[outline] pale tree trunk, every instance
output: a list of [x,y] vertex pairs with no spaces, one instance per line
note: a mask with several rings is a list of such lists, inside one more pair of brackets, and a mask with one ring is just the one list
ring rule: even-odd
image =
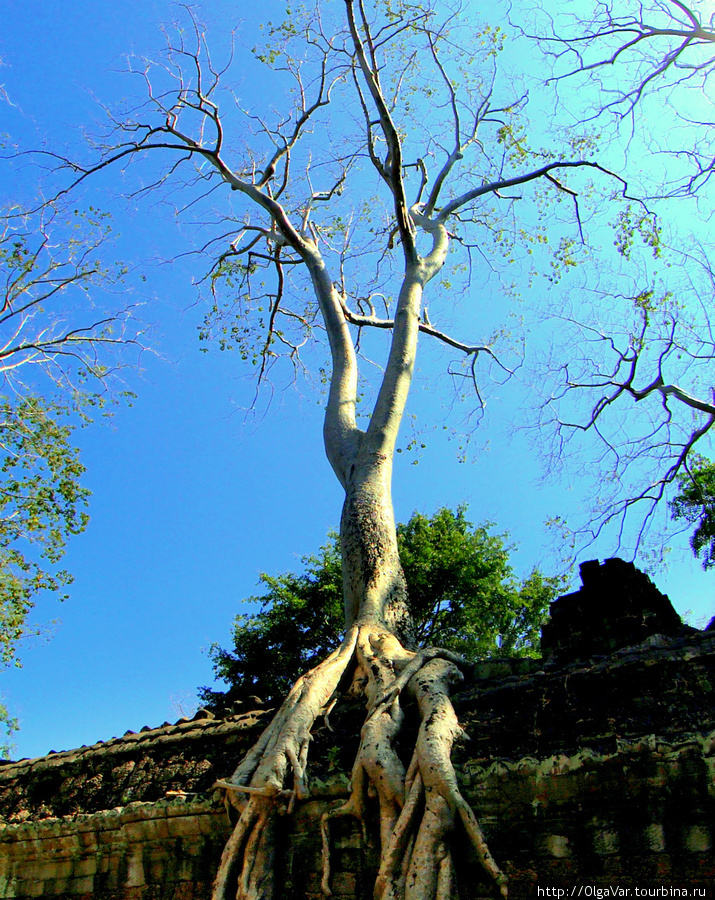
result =
[[383,470],[388,466],[384,464],[369,466],[366,473],[360,465],[352,474],[342,512],[340,534],[343,572],[346,628],[354,624],[379,626],[393,634],[408,648],[414,646],[414,636],[408,608],[406,584],[398,553],[395,525],[387,476]]
[[[306,264],[329,340],[332,366],[324,429],[326,455],[345,492],[340,531],[343,571],[346,635],[340,648],[296,683],[276,717],[224,787],[241,816],[225,849],[212,899],[269,900],[275,896],[273,823],[280,807],[310,796],[307,773],[310,733],[316,718],[329,712],[347,683],[360,687],[366,700],[366,715],[353,767],[349,799],[323,815],[324,893],[330,894],[330,823],[336,816],[353,815],[366,827],[366,809],[372,795],[379,803],[381,862],[374,900],[450,900],[458,896],[451,847],[451,832],[461,822],[491,880],[506,895],[505,880],[488,851],[476,819],[460,793],[450,758],[452,744],[461,733],[449,697],[450,687],[461,680],[460,659],[446,650],[415,650],[404,574],[400,563],[391,493],[392,462],[415,365],[424,286],[441,270],[449,245],[444,219],[431,219],[436,193],[425,209],[410,209],[405,196],[401,141],[380,87],[378,70],[368,62],[360,30],[354,18],[353,0],[346,0],[346,11],[357,63],[377,112],[389,155],[383,164],[373,159],[393,198],[396,229],[403,256],[404,272],[392,322],[390,350],[375,405],[365,431],[356,425],[357,360],[346,307],[322,260],[317,231],[308,238],[307,217],[300,232],[291,224],[281,206],[264,193],[227,173],[223,177],[270,213],[276,232]],[[404,691],[415,699],[420,725],[412,759],[403,761],[394,746],[405,720],[401,700]],[[417,254],[416,229],[432,237],[432,248],[425,257]]]
[[[316,719],[333,707],[347,676],[364,691],[367,713],[353,767],[349,800],[323,815],[324,893],[330,895],[330,823],[336,816],[353,815],[365,826],[369,795],[376,795],[380,814],[381,869],[375,887],[375,900],[450,900],[458,896],[449,836],[460,821],[489,876],[505,896],[505,880],[488,851],[476,819],[460,793],[450,760],[451,746],[461,733],[449,697],[450,686],[461,681],[460,659],[447,651],[415,649],[404,574],[400,563],[391,494],[392,460],[415,364],[423,287],[442,265],[447,245],[447,233],[443,226],[432,228],[433,249],[426,259],[407,253],[405,276],[397,303],[389,356],[376,404],[365,432],[356,426],[357,370],[355,351],[340,295],[330,279],[315,243],[302,238],[294,241],[308,267],[330,341],[332,373],[324,430],[326,454],[345,492],[340,532],[343,568],[346,636],[339,650],[297,682],[275,718],[224,788],[241,815],[223,855],[213,894],[214,900],[225,900],[232,893],[240,900],[267,900],[274,897],[274,820],[281,806],[310,796],[307,775],[310,732]],[[405,691],[415,699],[421,723],[412,758],[407,767],[393,746],[405,720],[400,697]]]
[[344,484],[346,493],[340,530],[344,580],[345,624],[349,628],[353,623],[382,626],[410,648],[415,642],[408,608],[406,584],[398,553],[391,487],[393,457],[399,426],[402,419],[414,369],[422,294],[422,285],[414,273],[409,273],[404,282],[398,303],[391,349],[383,381],[367,431],[361,435],[356,452],[348,467]]

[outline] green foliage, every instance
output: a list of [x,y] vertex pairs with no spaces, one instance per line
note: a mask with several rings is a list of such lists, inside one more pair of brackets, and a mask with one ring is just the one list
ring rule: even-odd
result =
[[318,555],[304,558],[305,571],[301,574],[287,573],[276,576],[261,575],[260,580],[265,589],[264,595],[247,598],[249,602],[262,604],[259,613],[236,616],[233,625],[233,651],[227,651],[214,644],[210,651],[217,677],[231,686],[227,692],[216,692],[206,688],[200,689],[201,701],[211,709],[222,710],[233,702],[257,693],[262,699],[279,697],[286,694],[297,678],[331,652],[336,646],[343,623],[342,577],[337,537],[333,535]]
[[[70,442],[73,426],[62,420],[72,411],[60,404],[36,396],[0,397],[0,669],[12,663],[19,666],[17,647],[22,638],[37,631],[28,627],[27,619],[39,592],[52,591],[65,600],[64,590],[71,581],[71,576],[57,566],[63,554],[67,537],[85,530],[88,519],[85,509],[90,492],[79,483],[85,467],[79,462],[79,451]],[[0,702],[0,729],[4,730],[8,740],[0,743],[0,755],[9,755],[12,747],[10,739],[19,726]]]
[[[548,605],[562,586],[559,579],[545,577],[536,570],[521,584],[514,576],[504,535],[494,534],[491,525],[473,526],[467,519],[464,507],[455,511],[443,508],[430,517],[415,512],[407,524],[398,525],[398,542],[420,643],[453,649],[469,657],[537,656],[539,629]],[[201,702],[218,712],[230,708],[232,703],[254,694],[264,699],[276,700],[286,693],[298,677],[335,648],[343,629],[342,576],[338,538],[334,533],[318,555],[304,558],[305,572],[260,577],[266,593],[248,599],[262,606],[258,613],[236,616],[233,627],[233,648],[230,652],[215,645],[209,650],[217,677],[230,686],[226,692],[200,689]]]
[[0,759],[6,759],[10,758],[14,748],[12,741],[12,736],[18,729],[18,720],[10,716],[7,708],[4,703],[0,702],[0,728],[4,729],[7,740],[0,742]]
[[[72,440],[74,429],[91,421],[97,413],[106,417],[113,399],[131,397],[127,391],[111,392],[114,371],[121,367],[114,352],[133,341],[126,330],[132,307],[119,313],[103,310],[102,297],[109,287],[121,282],[126,270],[118,263],[109,267],[101,262],[100,252],[112,230],[106,214],[96,210],[55,210],[48,205],[38,217],[22,217],[16,208],[5,210],[0,220],[0,666],[20,665],[16,651],[22,638],[39,632],[27,624],[38,595],[46,591],[63,599],[72,577],[59,566],[68,537],[84,531],[88,520],[86,510],[89,492],[80,482],[84,469]],[[0,703],[0,725],[10,738],[18,724]],[[0,744],[0,750],[8,751],[8,744]],[[111,353],[112,366],[105,365]]]
[[662,253],[661,238],[661,228],[655,216],[650,212],[637,209],[630,203],[626,209],[620,212],[612,223],[615,233],[614,245],[617,249],[618,253],[626,259],[630,258],[637,237],[639,237],[643,244],[651,248],[654,258],[658,258]]
[[715,567],[715,463],[701,456],[695,456],[689,460],[689,473],[679,479],[680,492],[670,503],[672,518],[676,520],[682,519],[697,526],[689,540],[695,556],[701,558],[704,570]]
[[69,442],[73,427],[63,419],[70,412],[65,406],[36,396],[12,398],[0,397],[0,584],[0,666],[18,662],[16,656],[17,643],[25,633],[27,616],[39,591],[61,592],[70,582],[70,575],[56,566],[63,555],[67,536],[83,532],[88,520],[85,510],[89,491],[78,482],[85,469],[79,461],[79,451]]
[[505,542],[506,536],[494,533],[491,523],[474,527],[466,518],[466,508],[460,507],[456,512],[444,507],[430,517],[415,512],[407,524],[397,526],[401,560],[408,585],[410,603],[420,643],[452,649],[470,658],[497,656],[538,656],[539,630],[549,603],[556,595],[562,585],[559,579],[544,577],[537,569],[522,583],[518,582],[509,563],[510,546]]

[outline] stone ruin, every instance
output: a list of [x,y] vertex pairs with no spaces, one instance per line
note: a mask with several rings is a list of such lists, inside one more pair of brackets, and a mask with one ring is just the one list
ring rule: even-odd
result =
[[[582,566],[583,588],[554,602],[543,636],[543,659],[487,660],[478,663],[454,704],[468,737],[457,746],[454,761],[463,792],[481,822],[492,853],[510,877],[510,898],[537,898],[537,888],[601,891],[640,888],[697,889],[712,900],[715,872],[715,629],[700,631],[684,626],[664,595],[629,563],[612,560]],[[273,714],[264,709],[217,720],[206,713],[76,750],[0,765],[0,898],[72,900],[205,900],[231,824],[213,782],[226,776]],[[316,729],[312,773],[313,797],[285,819],[281,842],[282,900],[321,899],[319,818],[327,805],[345,795],[360,711],[348,707],[331,715],[332,730]],[[350,820],[338,820],[333,829],[333,896],[350,900],[369,900],[378,851]],[[461,857],[461,900],[494,896],[466,845]]]
[[646,574],[637,569],[633,563],[612,557],[601,564],[596,560],[583,563],[580,567],[581,587],[578,591],[562,596],[551,604],[550,619],[542,628],[541,650],[544,656],[554,655],[557,659],[585,658],[611,653],[623,647],[640,644],[645,641],[659,637],[666,638],[698,632],[683,623],[667,596],[658,591]]

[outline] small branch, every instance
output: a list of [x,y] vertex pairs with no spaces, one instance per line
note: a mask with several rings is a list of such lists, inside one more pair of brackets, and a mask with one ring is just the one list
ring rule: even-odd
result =
[[[625,179],[596,162],[583,161],[559,161],[548,164],[530,172],[485,184],[464,193],[447,204],[440,211],[436,221],[445,222],[448,217],[478,197],[492,193],[497,194],[501,190],[537,180],[561,169],[577,169],[584,168],[597,171],[614,179],[622,185],[622,196],[626,199],[636,199],[627,196],[628,185]],[[558,181],[551,179],[560,190],[566,190]]]
[[[431,323],[420,321],[418,326],[419,331],[432,337],[458,350],[466,355],[477,355],[485,353],[494,358],[500,367],[511,374],[514,374],[499,361],[491,347],[487,345],[471,345],[454,338],[434,327]],[[381,318],[375,315],[366,316],[351,311],[343,302],[342,307],[346,318],[349,323],[360,327],[372,327],[380,329],[393,329],[395,325],[394,320]]]

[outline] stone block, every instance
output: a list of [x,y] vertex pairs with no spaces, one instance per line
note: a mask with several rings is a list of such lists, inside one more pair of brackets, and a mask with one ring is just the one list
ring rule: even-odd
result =
[[137,843],[146,842],[154,832],[153,823],[148,823],[143,820],[138,820],[124,823],[121,830],[121,835],[122,841],[129,843]]
[[710,851],[712,847],[712,843],[710,833],[707,827],[703,825],[694,825],[685,829],[683,835],[683,843],[686,850],[692,853],[706,853]]
[[362,865],[362,853],[360,849],[352,849],[338,850],[334,848],[331,854],[332,867],[337,871],[350,872],[360,872]]
[[663,852],[666,848],[665,832],[662,823],[652,823],[645,828],[644,833],[644,842],[649,851],[658,853]]
[[[17,884],[17,896],[23,897],[40,897],[45,896],[45,882],[42,880],[23,880]],[[48,884],[47,896],[51,894],[51,883]]]
[[362,837],[358,831],[351,831],[333,836],[332,843],[333,847],[337,849],[358,849],[362,847]]
[[174,817],[167,820],[168,824],[169,833],[171,837],[180,837],[195,838],[201,834],[201,830],[199,825],[195,816],[185,816],[181,817]]
[[337,872],[331,878],[331,887],[333,895],[339,897],[354,897],[356,893],[357,881],[356,874],[344,872]]
[[142,848],[137,846],[129,858],[128,862],[127,871],[124,881],[125,887],[135,887],[145,885],[146,883],[144,868]]
[[607,856],[617,854],[620,848],[619,834],[614,830],[600,829],[594,832],[593,841],[594,852],[600,856]]
[[86,875],[86,876],[73,878],[68,880],[67,893],[71,895],[94,894],[94,878],[90,875]]
[[572,852],[568,836],[557,834],[550,834],[545,836],[544,841],[546,852],[550,855],[556,858],[566,858],[572,856]]
[[75,878],[83,878],[89,876],[94,876],[97,870],[97,861],[95,856],[84,856],[75,859],[73,862],[72,875]]

